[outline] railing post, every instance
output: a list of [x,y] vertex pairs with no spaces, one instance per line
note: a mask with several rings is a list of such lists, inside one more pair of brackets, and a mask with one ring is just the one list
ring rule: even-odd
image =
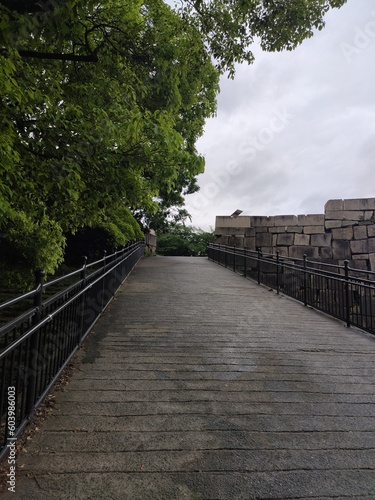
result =
[[237,246],[233,245],[233,270],[235,273],[236,269],[236,247]]
[[[104,274],[105,274],[107,262],[107,252],[108,251],[104,250],[103,255],[103,267],[101,275],[102,284],[101,291],[101,302],[100,307],[101,305],[101,311],[103,311],[104,307],[104,298],[105,282],[105,278]],[[115,251],[114,260],[111,262],[115,262],[117,257],[117,247],[115,247]]]
[[260,284],[261,266],[261,258],[262,256],[261,247],[257,247],[258,257],[258,270],[257,277],[258,285]]
[[244,250],[244,276],[246,279],[247,275],[247,249],[245,245]]
[[226,269],[227,267],[227,246],[225,246],[224,255],[224,263]]
[[349,264],[348,260],[344,260],[345,274],[345,296],[346,316],[346,325],[349,329],[351,323],[350,316],[350,298],[349,279],[350,281],[349,274]]
[[[26,408],[26,415],[28,415],[32,412],[36,398],[37,377],[39,370],[38,362],[39,358],[39,339],[40,331],[36,330],[31,339],[30,352],[27,375],[28,379],[25,381],[27,389]],[[34,298],[34,306],[36,309],[35,315],[33,319],[33,326],[37,325],[41,320],[43,288],[45,273],[43,270],[39,270],[35,274],[36,294]]]
[[87,262],[88,258],[87,256],[83,256],[83,264],[82,269],[80,274],[80,278],[82,282],[82,288],[84,288],[85,287],[86,273]]
[[307,256],[305,253],[303,256],[303,269],[304,269],[303,273],[304,277],[303,281],[304,299],[304,305],[307,306]]
[[280,259],[279,250],[277,250],[276,253],[276,282],[277,294],[279,294],[279,269]]
[[[79,336],[79,341],[81,341],[83,337],[85,328],[84,321],[86,306],[86,292],[80,296],[80,313]],[[83,256],[83,266],[81,270],[80,276],[81,280],[81,287],[82,291],[84,289],[86,285],[86,281],[87,263],[88,258],[87,256]]]

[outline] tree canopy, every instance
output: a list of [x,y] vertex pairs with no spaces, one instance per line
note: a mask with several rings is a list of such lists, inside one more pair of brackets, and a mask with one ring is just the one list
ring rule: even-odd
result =
[[235,72],[235,64],[243,62],[253,63],[254,57],[251,48],[255,40],[259,41],[261,48],[266,51],[272,51],[293,50],[307,38],[313,37],[314,30],[321,30],[324,26],[324,15],[332,8],[338,8],[345,4],[347,0],[242,0],[238,1],[228,0],[183,0],[179,10],[181,14],[195,24],[204,37],[207,48],[214,58],[220,71],[227,71],[232,78]]
[[157,246],[156,250],[158,254],[168,256],[203,256],[207,255],[208,244],[214,241],[215,237],[212,231],[211,232],[203,231],[202,229],[184,225],[185,224],[170,224],[168,230],[157,232]]
[[226,71],[233,77],[236,62],[253,61],[251,46],[256,37],[265,50],[291,49],[324,25],[323,17],[329,8],[341,6],[345,0],[263,0],[182,2],[172,8],[161,0],[105,0],[101,2],[82,0],[12,1],[0,0],[0,217],[0,244],[16,250],[13,255],[30,267],[42,267],[51,273],[63,259],[66,236],[84,228],[102,228],[109,232],[119,245],[142,235],[136,219],[147,226],[160,226],[174,211],[177,221],[186,217],[183,207],[184,195],[197,190],[196,176],[204,171],[204,159],[196,150],[196,141],[203,133],[205,121],[215,114],[220,74]]

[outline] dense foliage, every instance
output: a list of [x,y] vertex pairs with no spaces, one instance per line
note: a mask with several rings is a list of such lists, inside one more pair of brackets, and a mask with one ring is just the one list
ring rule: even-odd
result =
[[194,21],[203,35],[208,49],[215,59],[218,68],[222,71],[227,71],[232,78],[235,72],[235,64],[243,62],[253,63],[254,58],[251,48],[255,40],[259,41],[261,48],[266,51],[272,51],[293,50],[307,38],[313,37],[314,30],[321,30],[324,26],[324,16],[330,8],[338,8],[345,4],[347,0],[243,0],[239,1],[227,0],[197,0],[193,2],[189,0],[183,1],[181,10],[186,17]]
[[169,226],[168,232],[160,233],[157,234],[157,253],[161,255],[170,256],[203,256],[207,255],[207,250],[208,244],[214,241],[214,236],[213,232],[206,232],[200,229],[179,224]]
[[[92,0],[0,0],[0,249],[14,255],[13,265],[43,268],[51,274],[63,259],[66,236],[91,228],[100,228],[108,232],[115,244],[121,245],[142,235],[139,225],[158,228],[174,213],[177,222],[186,215],[183,208],[184,195],[197,190],[196,176],[204,171],[204,160],[195,149],[196,140],[202,135],[205,121],[215,113],[219,76],[225,70],[233,77],[235,63],[253,60],[250,48],[255,36],[266,50],[291,49],[323,25],[323,17],[328,8],[341,6],[345,0],[264,0],[183,2],[173,9],[161,0],[104,0],[99,3]],[[9,268],[11,260],[2,263],[3,270]]]
[[[2,96],[0,134],[0,164],[2,180],[0,191],[0,229],[4,244],[12,244],[18,251],[18,265],[23,261],[52,273],[63,257],[65,236],[87,227],[105,227],[119,246],[143,235],[131,211],[141,210],[148,214],[156,213],[161,199],[176,196],[193,182],[194,177],[203,171],[204,162],[195,149],[195,142],[202,133],[205,120],[215,112],[216,94],[218,90],[218,73],[211,63],[198,31],[192,26],[185,26],[180,17],[162,2],[130,2],[125,10],[121,0],[108,0],[99,5],[71,2],[56,7],[54,16],[47,11],[33,16],[12,12],[3,15],[1,46],[7,47],[0,55],[0,92]],[[74,54],[84,57],[95,53],[97,62],[40,58],[40,54]],[[33,51],[38,57],[20,57]],[[52,228],[47,239],[45,233],[47,227]]]

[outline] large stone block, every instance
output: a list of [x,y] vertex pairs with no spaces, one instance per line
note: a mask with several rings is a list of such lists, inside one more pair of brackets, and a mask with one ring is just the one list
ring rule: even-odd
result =
[[221,237],[217,237],[215,241],[216,244],[228,245],[230,236],[219,236]]
[[298,225],[298,217],[295,215],[277,215],[279,216],[274,216],[275,224],[275,226],[281,226]]
[[313,214],[309,215],[298,215],[298,225],[301,226],[324,226],[325,218],[326,217],[322,214]]
[[353,237],[353,228],[351,227],[346,227],[348,228],[344,228],[332,229],[332,238],[335,239],[342,240],[340,239],[347,240],[351,240]]
[[366,259],[359,259],[353,261],[353,265],[351,267],[355,269],[364,270],[368,270],[368,260]]
[[350,242],[346,240],[339,239],[335,239],[332,241],[333,257],[335,259],[350,259],[351,257]]
[[374,272],[375,272],[375,253],[370,253],[369,256],[370,270]]
[[244,236],[245,230],[244,232],[244,228],[232,227],[216,227],[215,230],[215,235],[219,235],[238,236]]
[[312,246],[323,247],[327,247],[331,245],[332,235],[329,233],[325,233],[321,234],[312,234],[311,237],[311,244]]
[[319,234],[324,233],[324,226],[318,225],[314,226],[304,226],[303,230],[304,234]]
[[245,237],[244,240],[244,246],[248,249],[254,251],[255,251],[256,246],[255,242],[256,238],[254,237]]
[[369,259],[369,254],[367,253],[363,254],[353,254],[352,256],[352,260],[365,260]]
[[327,246],[329,247],[320,247],[319,251],[321,260],[322,259],[332,259],[333,255],[333,250],[331,246]]
[[328,200],[324,206],[324,211],[325,213],[328,211],[334,211],[343,210],[344,206],[344,200],[336,199],[332,200]]
[[359,254],[368,253],[368,241],[369,240],[366,239],[362,240],[354,240],[350,242],[350,248],[352,253],[355,254]]
[[263,232],[265,233],[257,233],[256,236],[256,246],[259,247],[272,247],[272,234],[267,232]]
[[350,210],[348,211],[357,210],[375,210],[375,198],[366,198],[364,199],[350,199],[344,200],[344,210]]
[[373,225],[367,226],[367,229],[368,237],[375,237],[375,224]]
[[262,254],[265,255],[267,254],[272,255],[274,253],[273,249],[274,251],[273,247],[262,247]]
[[246,229],[245,227],[245,237],[251,237],[255,236],[255,228],[251,227],[247,227]]
[[295,234],[294,245],[299,246],[309,246],[310,244],[310,235],[300,234]]
[[268,231],[271,233],[285,233],[286,231],[286,226],[276,226],[274,227],[268,227]]
[[368,241],[368,249],[369,253],[371,253],[375,252],[375,238],[369,238]]
[[231,216],[216,216],[215,228],[216,227],[250,227],[250,221],[251,217],[249,216],[229,217]]
[[279,252],[280,257],[289,257],[289,247],[277,247],[276,251],[275,253]]
[[252,215],[251,220],[249,225],[255,227],[257,226],[262,227],[270,227],[275,226],[275,221],[273,216],[269,217],[270,216],[253,216]]
[[229,241],[228,243],[230,246],[234,246],[238,247],[243,248],[244,244],[244,238],[242,237],[235,236],[231,236],[230,238],[229,236]]
[[364,221],[352,220],[343,220],[342,223],[342,227],[353,227],[359,224],[359,225],[363,224]]
[[359,240],[368,238],[367,237],[367,226],[354,226],[353,229],[354,235],[354,239]]
[[286,233],[282,234],[278,234],[277,237],[277,246],[290,246],[294,244],[294,234],[292,233]]
[[342,220],[342,221],[346,220],[355,221],[364,220],[364,212],[362,211],[332,211],[328,210],[325,216],[327,221],[328,220]]
[[293,246],[289,247],[289,257],[291,258],[295,258],[302,259],[305,254],[308,258],[319,258],[319,255],[318,248],[310,246]]
[[301,234],[303,231],[303,227],[301,226],[287,226],[286,228],[286,232],[291,233],[296,233]]
[[367,220],[373,221],[374,219],[374,215],[375,213],[372,209],[371,211],[365,211],[364,214],[364,219]]
[[339,228],[342,226],[342,221],[340,220],[326,220],[325,223],[325,227],[326,229]]

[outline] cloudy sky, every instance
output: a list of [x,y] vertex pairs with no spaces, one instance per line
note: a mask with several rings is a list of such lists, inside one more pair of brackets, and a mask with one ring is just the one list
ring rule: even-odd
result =
[[255,49],[255,62],[252,66],[239,65],[234,81],[224,77],[221,82],[217,116],[207,122],[204,135],[198,142],[198,150],[206,159],[205,173],[199,177],[200,192],[186,197],[186,207],[193,217],[192,224],[206,230],[215,226],[215,215],[229,215],[238,208],[248,215],[270,215],[324,213],[324,203],[330,199],[375,197],[375,0],[349,0],[343,8],[330,11],[326,18],[326,27],[294,51],[271,54]]

